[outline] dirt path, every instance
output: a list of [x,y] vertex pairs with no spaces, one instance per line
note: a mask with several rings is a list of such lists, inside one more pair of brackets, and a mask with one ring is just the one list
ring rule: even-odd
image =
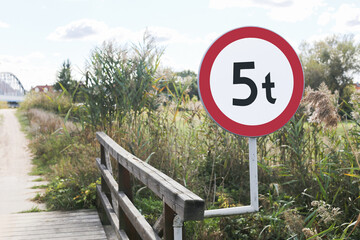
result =
[[31,162],[31,155],[29,149],[27,148],[28,142],[24,134],[20,129],[20,125],[15,115],[15,109],[0,109],[0,115],[2,115],[2,121],[0,121],[0,214],[6,214],[29,210],[34,207],[43,208],[45,207],[29,200],[34,197],[39,190],[35,189],[31,189],[32,186],[39,185],[39,182],[32,182],[39,176],[29,176],[28,174],[31,170],[32,167]]

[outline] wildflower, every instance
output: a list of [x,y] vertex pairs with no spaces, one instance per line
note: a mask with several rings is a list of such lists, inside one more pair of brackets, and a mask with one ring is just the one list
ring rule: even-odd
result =
[[[303,228],[302,231],[304,234],[306,238],[310,238],[316,235],[317,233],[316,229],[312,230],[314,229],[307,228]],[[312,239],[319,240],[321,239],[318,237]]]
[[327,224],[335,220],[336,216],[337,216],[341,213],[340,208],[332,208],[330,204],[326,204],[326,202],[324,201],[312,201],[310,206],[317,207],[316,211],[317,211],[318,216],[320,217],[320,221],[318,222],[323,222],[326,224]]
[[290,233],[298,235],[302,234],[301,233],[303,225],[304,227],[304,222],[303,220],[296,209],[290,209],[292,210],[285,211],[284,214],[286,224],[286,228],[288,229]]

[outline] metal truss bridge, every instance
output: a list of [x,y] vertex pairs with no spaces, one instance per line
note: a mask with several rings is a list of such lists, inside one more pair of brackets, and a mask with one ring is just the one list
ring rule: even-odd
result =
[[10,103],[18,103],[23,101],[24,100],[24,96],[26,92],[22,84],[17,77],[13,74],[9,72],[0,72],[0,101],[2,101]]

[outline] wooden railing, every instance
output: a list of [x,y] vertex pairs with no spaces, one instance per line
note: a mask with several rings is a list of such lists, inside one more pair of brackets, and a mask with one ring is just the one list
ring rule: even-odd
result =
[[[181,239],[182,235],[181,222],[191,220],[202,220],[204,217],[204,200],[199,197],[174,180],[148,164],[126,151],[103,132],[98,132],[96,135],[101,147],[101,158],[96,160],[98,166],[101,172],[101,185],[97,185],[97,194],[101,204],[100,208],[104,210],[107,219],[111,224],[119,239],[161,239],[159,235],[163,235],[164,239]],[[153,227],[146,221],[144,217],[132,203],[131,175],[138,179],[160,198],[163,202],[163,213]],[[116,159],[118,166],[118,184],[114,179],[109,155]]]

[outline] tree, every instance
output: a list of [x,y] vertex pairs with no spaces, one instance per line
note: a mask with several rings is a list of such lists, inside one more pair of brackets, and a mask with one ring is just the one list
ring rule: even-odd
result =
[[72,97],[72,95],[73,95],[76,90],[78,85],[77,81],[72,78],[71,71],[71,64],[68,58],[67,60],[63,62],[62,67],[58,74],[56,84],[54,85],[54,89],[58,91],[62,91],[64,87]]
[[349,100],[349,88],[348,86],[353,84],[354,75],[360,72],[360,62],[358,61],[360,56],[360,44],[355,43],[352,35],[334,35],[325,39],[326,40],[317,41],[312,44],[306,43],[306,42],[301,45],[301,50],[300,59],[301,59],[305,75],[305,84],[316,90],[323,81],[333,93],[337,90],[341,100]]

